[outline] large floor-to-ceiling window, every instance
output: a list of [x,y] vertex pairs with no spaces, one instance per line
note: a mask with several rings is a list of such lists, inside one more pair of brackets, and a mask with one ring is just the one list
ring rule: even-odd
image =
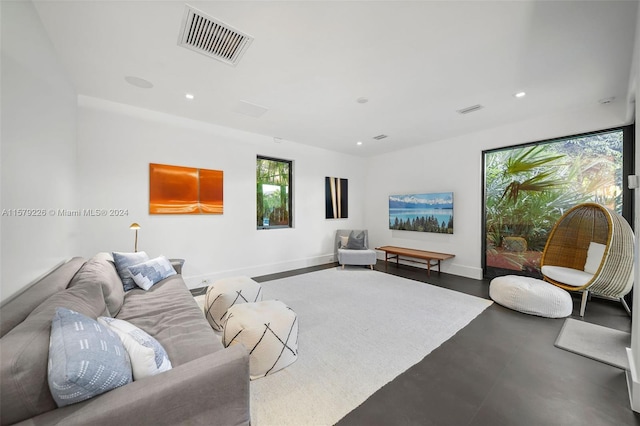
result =
[[633,166],[633,126],[620,128],[486,151],[483,153],[484,169],[484,274],[488,278],[509,273],[539,276],[540,258],[550,231],[555,223],[567,209],[584,202],[596,202],[604,205],[623,215],[632,224],[632,202],[626,182]]

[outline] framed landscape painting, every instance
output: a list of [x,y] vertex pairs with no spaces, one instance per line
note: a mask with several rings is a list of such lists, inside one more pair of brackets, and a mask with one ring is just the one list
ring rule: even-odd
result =
[[389,228],[393,230],[399,230],[453,234],[453,192],[438,193],[415,194],[389,195]]
[[223,214],[223,171],[177,166],[150,163],[149,168],[149,180],[150,184],[149,201],[149,214]]

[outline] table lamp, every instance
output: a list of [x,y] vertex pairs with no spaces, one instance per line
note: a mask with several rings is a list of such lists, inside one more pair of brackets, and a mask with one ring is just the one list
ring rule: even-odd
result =
[[138,233],[138,230],[141,228],[139,224],[137,223],[133,223],[130,225],[130,229],[135,230],[135,237],[134,248],[134,252],[137,252]]

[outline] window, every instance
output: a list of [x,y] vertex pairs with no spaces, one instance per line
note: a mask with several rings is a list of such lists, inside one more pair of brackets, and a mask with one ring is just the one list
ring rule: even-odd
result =
[[487,151],[484,152],[484,274],[486,278],[507,274],[518,274],[540,277],[539,265],[541,255],[552,227],[562,214],[575,205],[585,202],[597,202],[621,214],[632,224],[631,197],[625,184],[627,175],[632,174],[633,144],[633,127],[621,128]]
[[292,171],[292,162],[290,161],[258,156],[256,166],[257,194],[257,229],[281,228],[292,227],[291,215],[292,207],[291,193]]

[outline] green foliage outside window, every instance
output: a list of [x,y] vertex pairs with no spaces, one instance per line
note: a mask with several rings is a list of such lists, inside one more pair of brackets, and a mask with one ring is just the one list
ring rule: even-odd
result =
[[284,160],[262,157],[258,156],[256,166],[257,198],[257,228],[261,229],[277,227],[291,227],[291,197],[290,193],[292,172],[292,162]]
[[580,203],[587,202],[600,203],[621,213],[622,209],[623,176],[623,130],[617,130],[603,133],[493,151],[485,153],[485,207],[486,267],[525,271],[535,275],[539,273],[539,259],[550,231],[555,223],[566,210]]

